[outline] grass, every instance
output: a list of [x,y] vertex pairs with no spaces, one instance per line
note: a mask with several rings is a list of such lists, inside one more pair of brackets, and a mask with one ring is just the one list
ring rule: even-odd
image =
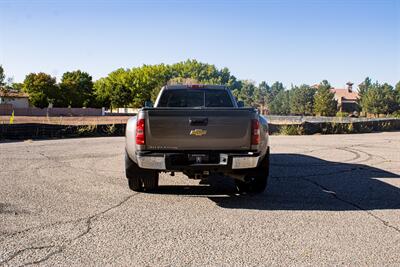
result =
[[77,134],[80,136],[92,136],[96,134],[97,130],[97,125],[84,125],[82,126],[78,126],[77,130]]
[[304,127],[301,125],[297,124],[295,125],[284,125],[279,128],[279,134],[284,135],[300,135],[304,134]]

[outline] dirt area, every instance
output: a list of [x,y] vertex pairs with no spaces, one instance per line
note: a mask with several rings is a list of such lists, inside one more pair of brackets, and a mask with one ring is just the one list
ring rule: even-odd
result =
[[[126,123],[131,116],[96,116],[74,117],[55,117],[33,116],[15,116],[13,124],[30,123],[50,124],[67,125],[92,125],[111,124],[115,124]],[[10,116],[0,116],[0,124],[10,124]]]

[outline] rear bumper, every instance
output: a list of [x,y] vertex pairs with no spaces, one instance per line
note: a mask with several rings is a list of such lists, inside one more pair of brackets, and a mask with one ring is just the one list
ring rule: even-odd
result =
[[[260,154],[255,152],[231,153],[218,152],[213,152],[209,154],[205,152],[192,153],[188,152],[174,153],[151,152],[147,151],[136,151],[136,157],[138,166],[145,169],[149,169],[173,171],[183,171],[187,170],[200,171],[227,171],[231,170],[256,168],[260,160]],[[196,155],[206,155],[211,159],[206,162],[197,161]],[[189,161],[188,157],[195,158],[197,162]]]

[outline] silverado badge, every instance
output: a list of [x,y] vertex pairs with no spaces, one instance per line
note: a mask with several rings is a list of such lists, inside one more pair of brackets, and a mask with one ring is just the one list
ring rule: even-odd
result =
[[190,131],[190,135],[193,136],[202,136],[206,134],[207,132],[207,130],[201,129],[194,129]]

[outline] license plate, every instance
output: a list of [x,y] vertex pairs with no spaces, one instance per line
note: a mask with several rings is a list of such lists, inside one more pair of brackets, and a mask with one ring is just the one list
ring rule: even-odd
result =
[[188,156],[188,160],[199,164],[204,162],[208,162],[209,160],[209,156],[206,154],[189,154]]

